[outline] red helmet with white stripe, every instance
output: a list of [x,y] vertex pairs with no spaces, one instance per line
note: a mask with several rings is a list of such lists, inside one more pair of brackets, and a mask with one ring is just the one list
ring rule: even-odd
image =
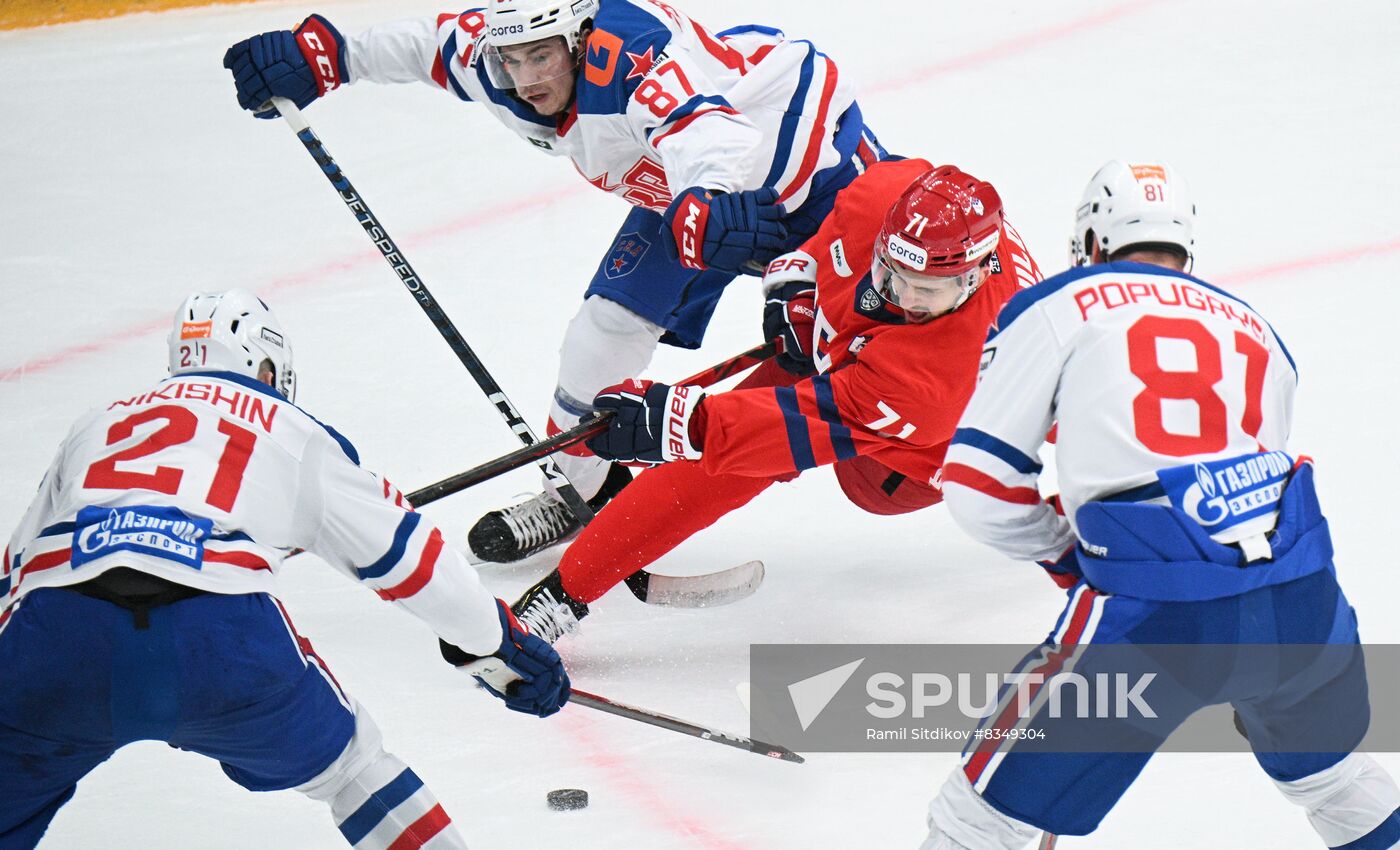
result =
[[902,310],[909,321],[926,321],[954,310],[966,302],[986,278],[989,259],[998,245],[1003,219],[1002,202],[995,188],[949,164],[934,168],[913,182],[888,211],[875,246],[872,280],[879,294]]

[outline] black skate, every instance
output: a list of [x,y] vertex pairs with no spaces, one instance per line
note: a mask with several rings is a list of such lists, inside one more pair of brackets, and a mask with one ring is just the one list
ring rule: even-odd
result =
[[[487,513],[470,529],[467,542],[474,556],[483,562],[505,563],[519,561],[568,538],[579,530],[580,524],[568,507],[547,491],[515,505]],[[620,464],[612,463],[600,491],[587,502],[595,511],[599,510],[631,481],[631,472]]]
[[553,645],[560,637],[577,631],[580,626],[579,621],[590,612],[587,604],[574,599],[563,589],[560,575],[557,569],[528,590],[510,607],[516,617],[531,633]]

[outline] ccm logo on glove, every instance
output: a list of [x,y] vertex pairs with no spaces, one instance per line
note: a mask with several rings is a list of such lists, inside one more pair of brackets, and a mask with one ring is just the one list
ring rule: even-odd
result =
[[338,64],[339,40],[316,15],[306,20],[297,32],[300,50],[309,65],[314,69],[318,90],[318,96],[322,96],[327,92],[335,89],[343,82],[338,73]]
[[683,222],[680,259],[683,266],[694,269],[703,269],[704,265],[701,257],[699,237],[705,228],[708,217],[709,207],[692,197],[688,197]]

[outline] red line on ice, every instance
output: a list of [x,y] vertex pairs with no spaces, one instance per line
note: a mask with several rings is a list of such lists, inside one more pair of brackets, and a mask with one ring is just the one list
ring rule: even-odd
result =
[[551,722],[557,726],[563,726],[571,742],[581,750],[585,763],[599,772],[611,786],[650,818],[678,836],[691,839],[707,850],[749,850],[749,845],[741,844],[717,834],[694,817],[677,811],[672,805],[672,801],[655,790],[655,779],[643,782],[632,760],[610,754],[616,747],[601,739],[593,724],[568,707]]
[[[922,68],[862,90],[859,96],[867,97],[926,82],[930,76],[965,70],[973,65],[1009,57],[1019,50],[1028,50],[1108,24],[1123,17],[1165,4],[1165,0],[1138,0],[1114,8],[1036,30]],[[11,366],[0,366],[0,384],[15,382],[87,355],[101,352],[137,337],[158,333],[168,327],[168,317],[142,323]],[[499,223],[502,218],[553,206],[565,197],[586,192],[581,185],[533,194],[522,199],[476,211],[444,224],[415,234],[400,243],[408,247],[432,242],[478,226]],[[1214,278],[1216,282],[1227,284],[1400,250],[1400,240],[1382,245],[1361,247],[1241,271]],[[271,295],[327,284],[336,275],[381,260],[368,249],[343,260],[318,264],[314,269],[275,278],[257,287],[260,294]]]
[[1083,34],[1087,29],[1099,27],[1149,8],[1166,4],[1164,0],[1140,0],[1015,36],[1001,42],[982,47],[915,70],[905,75],[888,79],[871,87],[863,88],[856,93],[861,98],[925,82],[929,77],[945,73],[964,71],[976,65],[1012,57],[1019,51],[1033,50],[1050,42]]
[[1392,241],[1378,244],[1370,244],[1308,257],[1298,258],[1281,262],[1214,276],[1210,282],[1225,285],[1244,283],[1263,278],[1286,274],[1317,267],[1376,257],[1400,251],[1400,238]]

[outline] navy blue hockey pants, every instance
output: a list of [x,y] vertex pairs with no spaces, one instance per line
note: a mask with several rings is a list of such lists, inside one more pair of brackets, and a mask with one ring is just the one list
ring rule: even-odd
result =
[[73,795],[77,782],[124,744],[152,739],[219,760],[230,779],[253,791],[285,789],[300,785],[325,770],[350,742],[356,724],[349,703],[306,641],[296,635],[276,600],[266,594],[202,595],[149,610],[149,627],[138,629],[131,611],[64,589],[37,589],[24,597],[0,628],[0,850],[35,847],[57,810]]
[[[1051,741],[1075,730],[1090,747],[1112,740],[1118,752],[1048,751],[1027,740],[990,736],[973,742],[964,753],[962,770],[980,797],[1007,816],[1055,834],[1082,835],[1092,832],[1145,766],[1155,750],[1189,715],[1208,705],[1231,703],[1248,731],[1258,763],[1271,778],[1293,782],[1336,764],[1361,741],[1369,724],[1368,689],[1354,614],[1330,567],[1299,579],[1227,598],[1198,602],[1158,602],[1100,593],[1082,581],[1070,591],[1068,603],[1049,639],[1023,661],[1018,672],[1052,673],[1072,669],[1093,681],[1094,648],[1114,665],[1157,644],[1180,649],[1175,670],[1158,671],[1172,682],[1166,702],[1152,702],[1160,720],[1132,725],[1112,720],[1048,720],[1043,707],[1030,723],[1052,729]],[[1266,739],[1277,742],[1323,740],[1326,744],[1292,752],[1276,745],[1265,751],[1257,742]],[[1243,664],[1221,664],[1220,647],[1246,645]],[[1014,716],[990,717],[986,725],[1015,726]],[[1272,663],[1277,658],[1292,666],[1284,672]],[[1190,645],[1209,645],[1197,657]]]

